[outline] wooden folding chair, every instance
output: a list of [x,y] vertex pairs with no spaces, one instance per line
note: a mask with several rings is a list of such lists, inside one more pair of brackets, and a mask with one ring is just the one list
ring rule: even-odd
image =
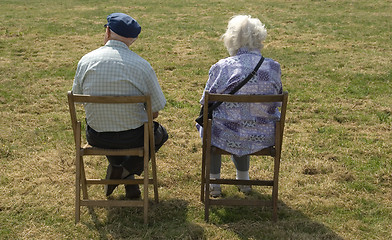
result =
[[[149,184],[153,184],[154,190],[154,198],[156,203],[158,203],[158,191],[156,167],[153,122],[151,103],[150,96],[100,96],[78,95],[68,91],[68,100],[75,142],[76,158],[76,177],[75,222],[80,222],[80,206],[126,207],[144,207],[144,223],[148,223],[148,188]],[[144,103],[148,117],[148,121],[144,123],[144,147],[126,149],[105,149],[93,147],[87,144],[81,146],[81,122],[77,117],[76,104],[81,104],[84,103],[116,104],[131,103]],[[85,173],[83,157],[87,155],[99,155],[122,156],[138,156],[144,158],[144,169],[143,178],[135,179],[87,179]],[[144,190],[143,198],[139,200],[95,200],[89,199],[87,188],[88,185],[97,185],[132,184],[143,184]],[[151,160],[152,178],[149,178],[149,156]],[[83,193],[83,199],[81,199],[81,189]]]
[[[219,179],[210,179],[210,153],[212,152],[224,155],[232,155],[230,153],[211,145],[211,133],[212,119],[208,119],[208,104],[204,104],[203,121],[204,128],[203,131],[203,147],[202,166],[201,189],[201,201],[204,202],[205,208],[205,221],[209,221],[209,209],[211,205],[234,205],[241,206],[245,205],[254,206],[272,206],[272,220],[277,221],[278,183],[282,142],[288,96],[287,92],[277,95],[239,95],[217,94],[210,94],[207,90],[205,93],[205,103],[212,102],[239,102],[258,103],[281,102],[281,116],[280,120],[276,122],[275,137],[275,142],[274,146],[269,147],[250,155],[265,156],[271,156],[274,160],[274,164],[273,179],[261,180],[255,180]],[[212,199],[210,196],[209,184],[243,185],[268,186],[272,186],[272,201],[244,199]]]

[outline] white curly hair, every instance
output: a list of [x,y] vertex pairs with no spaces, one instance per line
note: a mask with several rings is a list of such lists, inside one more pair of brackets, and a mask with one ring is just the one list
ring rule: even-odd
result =
[[232,17],[228,24],[227,30],[222,36],[223,41],[226,48],[230,55],[231,56],[236,55],[239,49],[243,47],[246,47],[251,50],[255,50],[256,49],[260,50],[264,47],[262,42],[267,38],[267,31],[264,24],[262,24],[260,20],[252,17],[248,15],[239,15]]

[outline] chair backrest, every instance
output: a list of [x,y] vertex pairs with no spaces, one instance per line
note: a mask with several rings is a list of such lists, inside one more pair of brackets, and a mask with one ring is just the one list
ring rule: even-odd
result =
[[[75,94],[74,95],[72,91],[68,91],[68,101],[71,118],[72,126],[74,134],[75,144],[78,140],[80,142],[81,132],[80,134],[81,123],[77,117],[75,104],[92,103],[107,104],[111,104],[116,103],[114,104],[137,103],[144,103],[147,114],[148,120],[148,125],[149,129],[153,129],[153,125],[152,118],[153,120],[151,101],[150,96],[95,96],[87,95]],[[150,141],[150,145],[154,142],[153,131],[149,131],[150,135],[149,137]]]
[[[245,103],[262,103],[281,102],[281,110],[280,108],[281,115],[280,120],[276,122],[276,126],[277,136],[281,140],[283,137],[284,126],[285,122],[286,112],[288,97],[288,92],[283,92],[282,94],[272,95],[242,95],[220,94],[213,94],[206,91],[205,94],[205,103],[218,102],[238,102]],[[203,126],[208,126],[208,121],[210,120],[208,117],[208,104],[204,104],[203,121]],[[203,134],[207,134],[208,131],[203,131]],[[281,148],[282,141],[278,141],[280,142],[280,146]],[[206,139],[210,136],[205,135]]]

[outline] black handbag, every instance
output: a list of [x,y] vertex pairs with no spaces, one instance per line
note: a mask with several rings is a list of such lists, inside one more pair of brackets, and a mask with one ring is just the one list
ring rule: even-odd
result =
[[[248,82],[256,73],[259,68],[263,62],[264,61],[264,57],[262,56],[260,60],[252,72],[239,84],[231,91],[230,90],[229,94],[233,94],[236,92]],[[208,118],[211,119],[212,119],[212,114],[213,110],[217,108],[218,106],[222,104],[222,102],[214,102],[212,103],[208,103]],[[203,127],[203,114],[204,106],[202,106],[198,117],[197,117],[195,121],[201,126]]]

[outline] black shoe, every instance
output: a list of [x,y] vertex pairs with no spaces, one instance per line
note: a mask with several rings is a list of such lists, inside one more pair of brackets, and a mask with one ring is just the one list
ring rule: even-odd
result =
[[141,192],[139,188],[139,185],[135,184],[137,185],[125,185],[126,194],[126,198],[131,199],[135,199],[140,198],[141,194]]
[[[122,177],[123,171],[123,167],[116,167],[109,164],[107,170],[106,178],[104,179],[121,179]],[[108,196],[112,194],[112,193],[118,185],[105,185],[104,190],[104,191],[107,197]]]

